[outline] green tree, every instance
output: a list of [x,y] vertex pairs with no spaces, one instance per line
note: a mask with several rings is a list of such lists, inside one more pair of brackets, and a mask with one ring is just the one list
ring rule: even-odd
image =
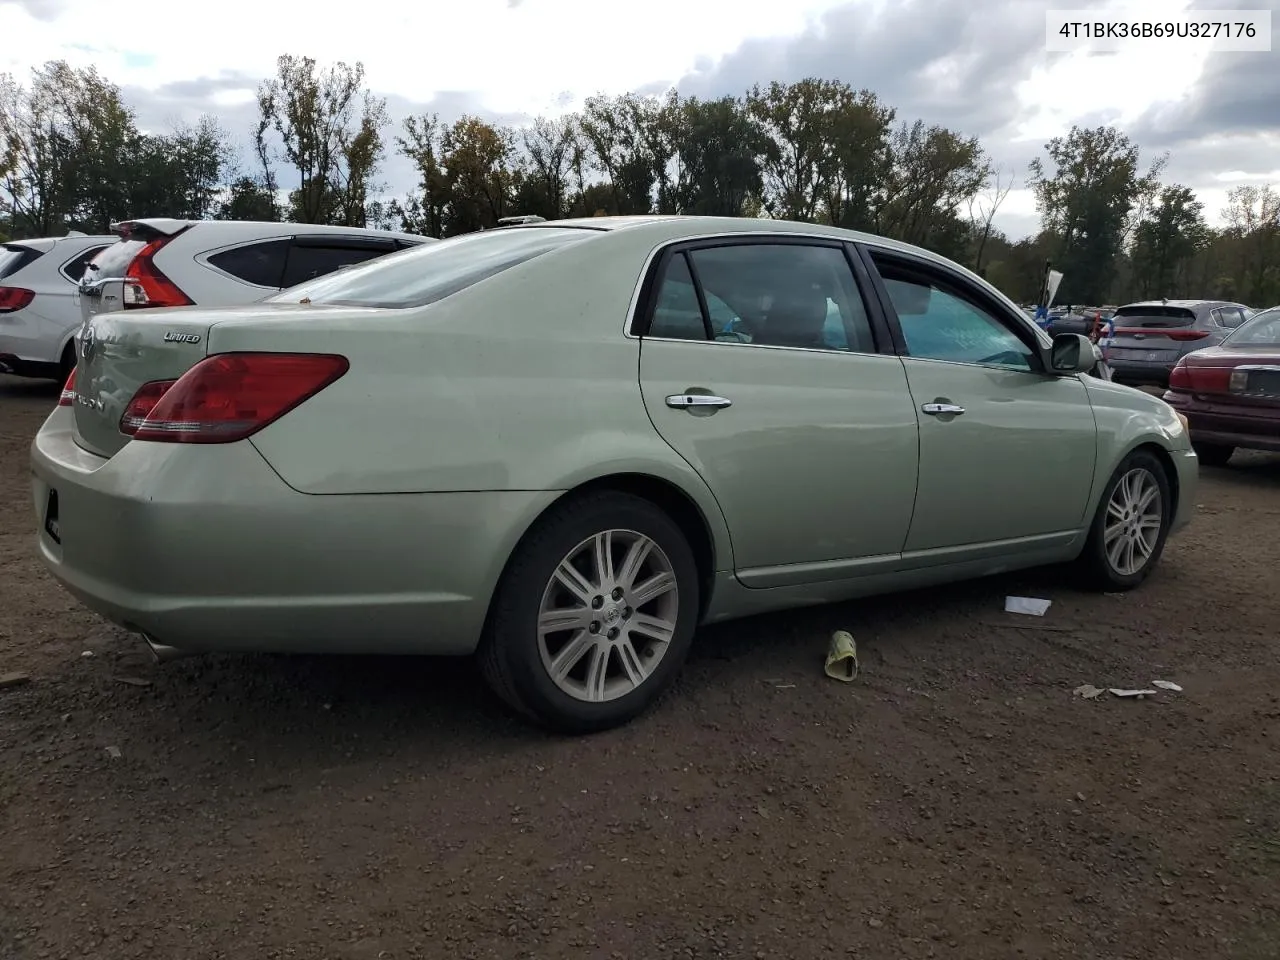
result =
[[273,190],[260,179],[245,175],[233,178],[213,213],[213,219],[223,220],[279,222],[282,212]]
[[578,133],[576,117],[569,115],[554,119],[537,118],[522,134],[526,171],[515,206],[522,214],[533,214],[549,219],[557,219],[565,216],[569,204],[570,184],[575,152],[578,147]]
[[465,116],[441,132],[439,148],[448,200],[445,210],[443,235],[452,236],[495,226],[499,219],[507,215],[519,181],[516,163],[514,135],[511,130],[497,128],[473,116]]
[[212,117],[204,117],[193,127],[180,127],[169,135],[139,135],[129,150],[130,185],[129,208],[135,216],[173,217],[183,219],[205,219],[213,217],[223,202],[225,175],[232,157],[227,135]]
[[909,126],[904,124],[895,131],[889,145],[889,169],[876,210],[876,226],[879,234],[929,248],[955,259],[966,259],[972,233],[959,211],[973,200],[991,178],[992,170],[977,139],[967,138],[940,126],[927,126],[920,120]]
[[1145,174],[1139,172],[1139,148],[1115,128],[1106,126],[1090,129],[1075,127],[1064,137],[1055,138],[1047,144],[1048,162],[1038,158],[1030,164],[1031,179],[1043,225],[1059,242],[1050,259],[1065,273],[1058,299],[1067,302],[1102,302],[1110,289],[1127,236],[1133,226],[1135,209],[1143,198],[1154,193],[1165,158],[1158,159]]
[[827,139],[830,118],[840,98],[849,88],[841,83],[807,77],[793,85],[773,81],[767,88],[753,87],[746,97],[747,109],[765,135],[761,164],[764,183],[764,206],[770,215],[785,219],[810,221],[815,220],[832,161]]
[[277,157],[270,139],[274,136],[282,158],[296,173],[299,185],[289,195],[290,218],[297,222],[364,225],[373,179],[383,158],[382,128],[387,124],[385,100],[372,96],[364,87],[364,66],[360,63],[350,66],[342,61],[321,70],[313,58],[284,55],[277,59],[277,76],[260,84],[258,91],[259,121],[254,143],[263,167],[263,176],[269,188],[274,186],[272,167]]
[[731,96],[703,102],[693,97],[682,102],[673,114],[671,129],[678,169],[673,201],[679,213],[716,216],[741,216],[749,199],[760,195],[763,185],[759,158],[763,148],[763,134],[741,101]]
[[668,167],[675,150],[668,132],[671,103],[630,93],[617,97],[595,96],[587,99],[579,123],[581,134],[596,170],[605,176],[612,195],[611,214],[644,214],[653,212],[656,188],[659,201],[667,201],[670,194]]
[[1270,185],[1255,186],[1250,185],[1234,188],[1228,195],[1228,207],[1222,212],[1227,225],[1222,235],[1222,242],[1237,296],[1256,306],[1262,307],[1280,302],[1280,194]]
[[832,224],[850,229],[869,229],[875,224],[876,200],[888,179],[892,178],[895,156],[889,132],[897,112],[880,102],[874,93],[864,90],[855,93],[846,86],[831,90],[831,109],[826,121],[827,162],[820,165],[821,176],[820,187],[823,220]]
[[122,100],[119,89],[92,69],[73,68],[63,61],[53,61],[33,70],[30,85],[24,87],[8,74],[0,78],[0,167],[14,235],[22,237],[59,235],[72,228],[92,232],[105,231],[112,219],[128,215],[131,176],[121,176],[121,166],[131,161],[130,148],[139,138],[132,114]]
[[1203,204],[1196,200],[1192,190],[1182,185],[1172,185],[1162,189],[1157,203],[1150,215],[1136,229],[1132,255],[1133,278],[1143,299],[1154,296],[1175,297],[1190,292],[1185,283],[1185,270],[1197,253],[1209,242],[1210,236],[1203,215]]

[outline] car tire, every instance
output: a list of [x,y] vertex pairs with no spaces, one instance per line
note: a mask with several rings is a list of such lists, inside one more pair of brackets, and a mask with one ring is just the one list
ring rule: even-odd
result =
[[[1141,585],[1156,566],[1163,551],[1173,517],[1173,493],[1166,468],[1156,455],[1146,450],[1136,450],[1127,456],[1108,480],[1097,508],[1079,564],[1089,585],[1105,591],[1125,591]],[[1143,503],[1152,489],[1156,492],[1150,503]]]
[[1225,467],[1235,452],[1235,447],[1229,445],[1205,443],[1193,443],[1192,445],[1201,465],[1211,467]]
[[[596,732],[621,725],[643,713],[672,685],[687,655],[698,620],[701,599],[696,561],[685,535],[665,512],[645,499],[619,492],[602,491],[569,498],[538,521],[513,553],[494,596],[478,653],[480,668],[492,690],[513,709],[557,732],[576,734]],[[600,545],[606,546],[610,561],[601,576]],[[628,558],[644,555],[638,565],[628,565]]]

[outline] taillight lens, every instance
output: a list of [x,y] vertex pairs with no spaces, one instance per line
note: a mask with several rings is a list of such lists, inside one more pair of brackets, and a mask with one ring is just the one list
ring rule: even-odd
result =
[[76,375],[76,370],[74,367],[66,380],[59,397],[58,406],[70,406],[74,403]]
[[346,358],[338,355],[269,353],[227,353],[206,357],[164,391],[132,434],[135,440],[187,443],[224,443],[240,440],[256,433],[344,375],[350,366]]
[[1178,362],[1172,370],[1170,374],[1169,386],[1171,390],[1186,391],[1191,391],[1191,377],[1185,359]]
[[1194,329],[1162,328],[1132,328],[1120,327],[1115,330],[1115,336],[1163,336],[1177,342],[1190,342],[1200,340],[1209,336],[1208,332]]
[[178,381],[172,380],[165,381],[154,381],[143,384],[131,400],[121,418],[119,425],[120,432],[133,437],[162,397]]
[[1187,363],[1184,359],[1171,371],[1170,389],[1200,394],[1225,394],[1230,392],[1232,368],[1227,366],[1214,366],[1201,363]]
[[22,288],[0,286],[0,314],[11,313],[25,308],[31,303],[35,295],[33,290]]
[[148,243],[134,258],[126,270],[123,286],[123,307],[128,308],[142,308],[175,307],[193,305],[193,301],[154,264],[154,256],[175,237],[171,236],[159,238]]

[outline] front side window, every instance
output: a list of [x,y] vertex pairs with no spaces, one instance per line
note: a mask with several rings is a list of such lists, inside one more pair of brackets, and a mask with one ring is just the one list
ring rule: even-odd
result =
[[741,243],[695,249],[670,256],[659,277],[650,336],[824,350],[874,352],[875,346],[865,308],[843,251],[839,247],[798,244]]
[[1035,350],[990,312],[947,282],[936,279],[924,271],[873,255],[898,318],[908,354],[912,357],[962,363],[1005,367],[1026,371],[1036,369]]
[[601,235],[597,230],[574,228],[520,227],[478,232],[385,255],[308,282],[270,298],[265,302],[297,302],[304,298],[314,303],[387,308],[411,308],[433,303],[541,255]]

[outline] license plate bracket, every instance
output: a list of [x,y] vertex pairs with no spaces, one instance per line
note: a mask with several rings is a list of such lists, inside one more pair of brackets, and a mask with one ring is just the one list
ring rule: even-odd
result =
[[43,524],[46,534],[56,543],[61,545],[62,541],[60,531],[58,494],[56,490],[50,489],[47,497]]

